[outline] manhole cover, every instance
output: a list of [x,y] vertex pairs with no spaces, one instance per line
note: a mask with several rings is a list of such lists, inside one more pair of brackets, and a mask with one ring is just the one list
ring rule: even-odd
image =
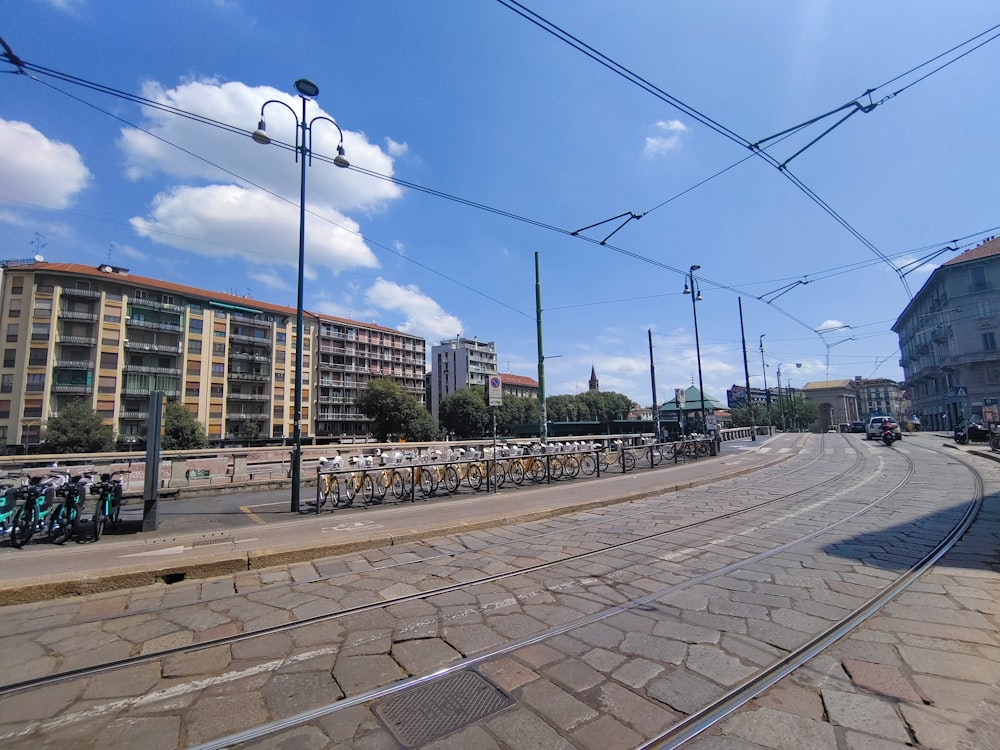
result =
[[501,691],[476,672],[466,670],[457,672],[410,689],[375,704],[373,712],[403,747],[418,747],[453,733],[514,704],[514,700]]

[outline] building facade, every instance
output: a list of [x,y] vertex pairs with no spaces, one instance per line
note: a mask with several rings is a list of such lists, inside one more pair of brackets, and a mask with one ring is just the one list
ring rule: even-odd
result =
[[[85,400],[126,444],[145,438],[150,393],[159,391],[183,403],[205,427],[209,440],[244,439],[290,439],[293,432],[294,408],[296,309],[132,275],[120,266],[7,261],[0,272],[0,326],[5,336],[0,377],[0,436],[9,446],[38,444],[45,422],[70,400]],[[422,339],[372,325],[308,314],[303,318],[302,438],[367,434],[368,421],[346,404],[373,377],[391,377],[419,397],[422,393],[425,345]]]
[[431,368],[430,409],[434,419],[438,421],[440,404],[446,398],[456,392],[468,388],[481,388],[484,394],[489,376],[498,374],[495,342],[481,342],[476,338],[470,339],[457,337],[454,339],[442,341],[431,349]]
[[858,410],[862,420],[875,416],[890,416],[903,425],[907,420],[907,407],[908,401],[905,393],[898,382],[885,378],[867,379],[859,376],[854,378],[854,382],[858,395],[859,406]]
[[539,386],[537,380],[527,376],[516,375],[509,373],[501,373],[500,375],[502,386],[502,395],[537,399]]
[[994,407],[1000,395],[1000,294],[1000,238],[994,238],[951,259],[936,269],[906,307],[892,327],[899,338],[900,364],[904,371],[913,413],[920,419],[922,429],[951,430],[962,419],[983,416],[984,407]]
[[858,391],[854,380],[840,380],[808,382],[799,391],[803,398],[817,405],[819,414],[818,421],[808,427],[809,431],[824,432],[831,428],[838,429],[840,424],[849,424],[855,421],[860,421]]

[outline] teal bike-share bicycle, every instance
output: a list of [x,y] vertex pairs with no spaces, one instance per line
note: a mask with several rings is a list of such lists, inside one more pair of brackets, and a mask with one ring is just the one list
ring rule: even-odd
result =
[[88,475],[70,476],[68,483],[56,488],[55,493],[62,501],[52,514],[49,522],[48,533],[49,541],[60,545],[76,534],[82,513],[85,499],[86,486],[92,477]]
[[13,495],[13,500],[17,507],[12,517],[10,535],[12,545],[17,548],[23,547],[35,533],[45,533],[48,529],[51,513],[55,505],[56,489],[65,483],[65,477],[58,475],[31,476],[26,485],[8,490],[7,496]]
[[16,494],[12,491],[18,488],[12,485],[12,480],[8,477],[0,480],[0,540],[9,534],[12,528],[12,521],[17,505],[18,500]]
[[90,485],[89,493],[97,496],[97,503],[94,511],[92,537],[94,541],[99,540],[105,529],[106,524],[110,522],[113,526],[118,523],[123,492],[122,481],[116,477],[127,472],[113,472],[100,474],[100,481]]

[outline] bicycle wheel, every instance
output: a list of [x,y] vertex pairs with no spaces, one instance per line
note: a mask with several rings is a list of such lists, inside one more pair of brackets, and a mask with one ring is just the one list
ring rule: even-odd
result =
[[63,502],[56,510],[53,514],[48,527],[48,537],[49,541],[55,544],[60,545],[66,542],[72,535],[75,529],[77,514],[76,508],[73,503]]
[[523,464],[518,460],[513,460],[508,467],[508,475],[513,484],[517,486],[521,485],[525,477],[525,474]]
[[103,533],[107,519],[107,509],[108,501],[106,496],[102,496],[98,501],[93,518],[93,524],[92,537],[94,541],[98,541],[101,537]]
[[627,472],[635,469],[636,463],[636,458],[634,454],[630,451],[626,451],[623,455],[623,470]]
[[371,504],[374,497],[374,483],[371,476],[367,474],[364,474],[361,479],[361,492],[363,503],[367,505]]
[[376,502],[381,503],[384,499],[387,493],[390,479],[387,472],[384,470],[380,470],[373,480],[374,496]]
[[445,470],[445,484],[446,488],[449,493],[455,493],[458,489],[460,485],[460,478],[457,469],[453,466],[447,466]]
[[573,455],[568,455],[563,460],[563,470],[567,477],[572,478],[576,478],[579,474],[581,468],[579,459]]
[[470,465],[467,477],[467,481],[472,489],[477,490],[482,486],[484,475],[483,467],[477,463]]
[[23,547],[30,539],[33,534],[34,528],[34,509],[30,506],[21,506],[16,510],[12,519],[12,524],[10,534],[12,547],[19,548]]
[[598,454],[597,458],[597,462],[599,467],[602,472],[607,471],[609,464],[609,458],[607,452],[602,451]]
[[593,475],[596,470],[597,464],[593,455],[588,453],[583,455],[580,459],[580,468],[585,475]]
[[391,480],[391,488],[393,495],[397,500],[408,499],[410,496],[410,489],[412,485],[412,481],[410,478],[410,470],[394,470]]
[[557,480],[561,478],[563,474],[563,462],[561,458],[554,457],[549,460],[549,475],[552,480]]
[[351,474],[346,477],[345,484],[345,492],[349,504],[352,503],[360,488],[360,480],[356,474]]
[[709,444],[705,441],[698,441],[696,445],[696,455],[699,457],[703,457],[709,455],[710,451]]
[[671,443],[668,445],[663,446],[662,451],[663,457],[667,460],[671,460],[675,458],[676,450],[676,443]]
[[651,446],[647,449],[646,458],[651,466],[656,466],[663,460],[663,454],[660,448],[655,446]]
[[340,491],[340,485],[337,477],[332,477],[328,489],[328,497],[330,504],[330,511],[333,512],[341,504]]
[[502,487],[506,480],[506,473],[499,461],[493,461],[490,466],[490,469],[493,486],[498,489]]
[[535,482],[540,482],[545,478],[546,472],[545,464],[541,458],[533,458],[530,463],[528,471],[528,476]]
[[436,484],[432,475],[432,470],[427,467],[421,467],[419,470],[419,485],[421,493],[424,497],[431,495],[436,487]]

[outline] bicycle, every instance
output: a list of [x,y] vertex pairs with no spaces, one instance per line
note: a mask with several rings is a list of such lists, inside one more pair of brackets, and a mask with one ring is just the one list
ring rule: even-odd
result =
[[29,478],[27,484],[12,490],[15,503],[20,502],[12,517],[10,534],[12,547],[22,548],[36,532],[47,531],[49,517],[54,505],[55,489],[63,483],[61,477],[49,475],[49,477],[35,476]]
[[0,538],[10,533],[12,526],[11,521],[17,506],[17,494],[14,492],[17,488],[9,484],[0,485]]
[[127,472],[118,471],[109,473],[101,473],[99,482],[92,484],[89,489],[90,493],[97,496],[97,502],[92,519],[93,524],[92,539],[97,542],[101,537],[109,520],[112,526],[116,526],[119,520],[121,503],[123,492],[121,480],[115,478]]
[[86,485],[91,477],[87,475],[70,476],[68,483],[55,489],[56,496],[63,497],[62,501],[52,514],[48,527],[48,539],[55,544],[60,545],[64,543],[76,533],[84,503]]

